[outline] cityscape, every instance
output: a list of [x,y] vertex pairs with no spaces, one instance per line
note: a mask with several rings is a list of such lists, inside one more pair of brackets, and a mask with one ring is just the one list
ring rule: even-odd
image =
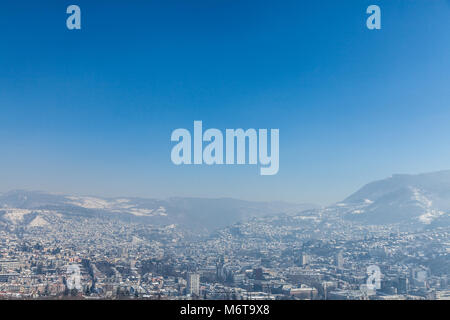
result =
[[[367,196],[367,189],[375,195],[378,187],[388,193],[404,190],[401,181],[413,181],[417,185],[436,176],[445,177],[450,172],[442,172],[427,175],[395,176],[366,186],[342,202],[328,207],[306,209],[296,213],[284,213],[250,217],[227,226],[210,231],[163,223],[156,225],[135,221],[131,218],[169,216],[170,212],[161,206],[154,210],[133,207],[131,200],[124,199],[109,201],[91,197],[86,198],[17,191],[2,196],[0,235],[0,299],[106,299],[269,300],[435,300],[450,299],[450,228],[447,214],[434,208],[430,199],[437,199],[439,192],[430,194],[422,183],[422,191],[428,198],[409,186],[408,192],[417,200],[409,197],[407,203],[398,202],[394,205],[412,212],[415,207],[421,208],[419,219],[410,219],[409,223],[370,224],[349,218],[346,214],[350,212],[359,217],[368,213],[375,204],[380,208],[380,200],[359,202],[354,198]],[[135,215],[116,217],[111,213],[117,211],[110,201],[124,208]],[[6,205],[14,202],[22,208],[38,205],[40,209],[11,208]],[[62,207],[55,203],[63,199],[72,199],[68,207]],[[389,191],[385,184],[397,183],[396,191]],[[377,270],[377,275],[369,272],[371,268]],[[379,200],[387,196],[378,194]],[[375,276],[373,285],[369,280]]]
[[[450,0],[244,1],[217,0],[129,1],[24,1],[0,1],[0,120],[0,303],[14,305],[12,311],[31,311],[22,300],[46,309],[38,314],[56,314],[52,305],[74,301],[99,307],[102,316],[116,308],[138,315],[137,304],[151,317],[157,310],[169,319],[232,318],[274,318],[284,312],[301,317],[310,306],[314,315],[324,311],[359,316],[378,311],[382,317],[390,313],[383,307],[366,307],[363,313],[355,312],[352,304],[398,304],[378,301],[426,300],[401,309],[403,313],[450,298]],[[339,307],[321,308],[325,304]]]

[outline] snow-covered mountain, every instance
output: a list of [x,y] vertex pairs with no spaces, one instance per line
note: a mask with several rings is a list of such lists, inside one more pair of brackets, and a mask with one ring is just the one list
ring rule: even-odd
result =
[[0,195],[0,223],[40,227],[64,217],[81,218],[97,217],[158,225],[177,225],[182,228],[199,231],[211,231],[251,218],[283,214],[305,216],[319,223],[332,223],[332,219],[338,217],[365,224],[373,224],[386,225],[399,223],[419,227],[450,226],[450,170],[431,173],[414,175],[398,174],[386,179],[369,183],[339,203],[321,209],[309,204],[292,204],[281,202],[256,202],[225,198],[214,199],[198,198],[172,198],[164,200],[126,197],[112,198],[54,194],[41,192],[13,191]]
[[436,172],[414,175],[398,174],[386,179],[369,183],[337,205],[345,217],[349,219],[371,224],[385,224],[407,222],[428,225],[449,225],[450,199],[450,171],[440,171]]
[[175,224],[181,227],[198,230],[210,230],[223,227],[251,217],[293,212],[297,212],[306,209],[314,208],[314,205],[291,204],[282,202],[255,202],[226,198],[215,199],[195,198],[172,198],[164,200],[126,197],[114,198],[54,194],[42,192],[15,190],[0,195],[0,222],[31,226],[40,226],[44,225],[56,217],[99,217],[117,219],[133,222],[139,222],[157,225],[166,225]]

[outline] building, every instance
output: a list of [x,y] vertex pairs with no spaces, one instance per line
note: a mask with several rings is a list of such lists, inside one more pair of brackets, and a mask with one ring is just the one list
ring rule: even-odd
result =
[[342,270],[344,269],[344,259],[342,250],[337,254],[336,261],[336,265],[337,269]]
[[317,289],[305,286],[306,285],[303,285],[299,288],[291,288],[289,294],[292,296],[294,296],[299,299],[305,299],[312,300],[317,298],[318,294],[318,293]]
[[6,271],[12,270],[19,269],[21,265],[19,261],[15,260],[0,260],[0,269]]
[[400,277],[398,281],[398,293],[403,294],[407,294],[409,290],[409,281],[407,277]]
[[310,262],[310,256],[308,255],[309,254],[303,253],[301,257],[301,265],[304,266],[308,265]]
[[199,296],[200,292],[200,274],[190,273],[188,274],[187,283],[187,294],[195,295]]

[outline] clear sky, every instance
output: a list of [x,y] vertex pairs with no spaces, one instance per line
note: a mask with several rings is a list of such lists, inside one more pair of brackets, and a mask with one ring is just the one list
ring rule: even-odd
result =
[[[417,173],[450,168],[450,0],[250,1],[246,0],[56,1],[0,1],[0,190],[25,189],[82,194],[159,197],[179,196],[232,197],[253,200],[282,200],[326,204],[340,200],[368,182],[398,173]],[[260,176],[257,166],[174,166],[170,160],[171,132],[177,128],[192,128],[194,120],[202,120],[205,128],[280,128],[280,170],[276,176]],[[82,13],[82,31],[69,31],[66,27],[66,7],[71,4],[80,5]],[[382,12],[382,29],[371,31],[366,28],[366,7],[371,4],[380,5]]]

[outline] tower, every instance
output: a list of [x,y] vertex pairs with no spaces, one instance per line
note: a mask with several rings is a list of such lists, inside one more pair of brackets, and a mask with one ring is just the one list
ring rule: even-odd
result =
[[336,261],[336,265],[337,269],[342,270],[344,269],[344,259],[342,250],[337,254]]
[[200,274],[190,273],[188,274],[187,283],[187,293],[192,295],[196,295],[199,296],[200,292],[200,288],[199,290],[200,284]]

